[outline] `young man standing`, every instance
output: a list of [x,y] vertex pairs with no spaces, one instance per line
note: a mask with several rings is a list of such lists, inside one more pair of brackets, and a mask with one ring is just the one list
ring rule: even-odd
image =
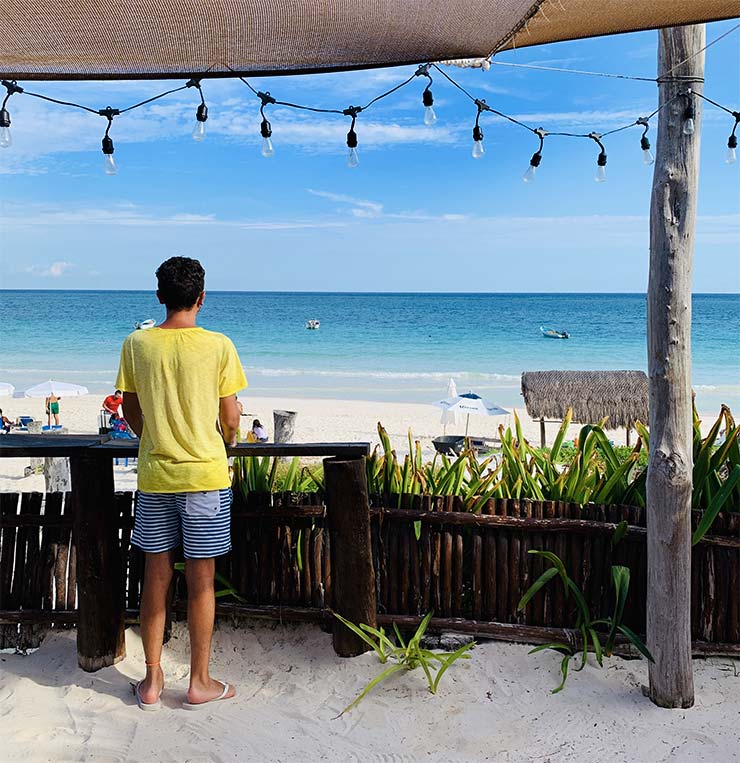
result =
[[204,271],[198,260],[176,256],[162,263],[156,272],[158,283],[157,297],[166,308],[166,319],[159,326],[130,334],[124,341],[116,386],[123,392],[123,411],[128,424],[139,437],[138,492],[132,541],[145,552],[145,577],[141,600],[141,631],[146,663],[146,678],[136,686],[137,702],[142,709],[158,709],[165,678],[160,666],[168,590],[173,574],[174,550],[182,545],[186,562],[191,663],[190,683],[184,708],[197,709],[215,700],[226,700],[236,695],[235,687],[209,676],[210,651],[215,609],[214,585],[215,557],[229,552],[231,491],[225,445],[234,444],[239,421],[236,393],[248,385],[235,348],[227,337],[196,326],[196,317],[205,302]]

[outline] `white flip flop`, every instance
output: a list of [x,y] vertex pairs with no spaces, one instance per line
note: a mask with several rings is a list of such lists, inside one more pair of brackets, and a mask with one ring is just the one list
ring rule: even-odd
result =
[[213,703],[227,699],[231,699],[234,697],[226,697],[231,687],[228,683],[216,679],[218,683],[221,683],[224,688],[220,695],[209,700],[199,703],[192,703],[185,701],[182,704],[183,709],[194,711],[201,710]]
[[161,696],[162,692],[161,690],[155,703],[147,703],[143,701],[139,692],[139,688],[143,682],[143,680],[131,685],[137,701],[137,703],[139,708],[144,711],[157,711],[161,709]]

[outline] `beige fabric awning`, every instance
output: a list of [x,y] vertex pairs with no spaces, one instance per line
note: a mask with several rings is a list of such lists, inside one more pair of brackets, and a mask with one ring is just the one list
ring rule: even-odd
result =
[[485,56],[500,50],[564,40],[722,19],[740,15],[740,0],[480,0],[109,0],[5,0],[0,11],[0,75],[7,79],[64,79],[179,78],[192,75],[206,76],[255,75],[329,71]]

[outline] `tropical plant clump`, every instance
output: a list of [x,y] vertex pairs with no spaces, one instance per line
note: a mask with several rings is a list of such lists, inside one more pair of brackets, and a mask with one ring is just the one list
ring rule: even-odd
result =
[[335,612],[334,616],[374,650],[381,664],[391,664],[368,683],[355,700],[344,708],[337,718],[352,709],[376,686],[390,676],[401,671],[409,671],[421,667],[427,680],[429,691],[436,695],[441,678],[452,664],[459,659],[470,659],[468,652],[475,644],[474,640],[465,644],[453,652],[435,651],[422,648],[421,643],[433,614],[431,610],[424,618],[411,638],[406,643],[395,622],[393,627],[397,644],[388,637],[382,627],[377,629],[363,623],[356,625]]
[[[566,441],[566,433],[571,422],[570,410],[549,449],[536,448],[524,438],[520,421],[515,414],[513,429],[500,427],[501,451],[479,459],[470,447],[455,459],[437,453],[431,461],[423,461],[421,443],[408,434],[409,451],[401,461],[392,446],[386,430],[378,423],[379,443],[365,461],[370,495],[380,495],[392,505],[400,506],[404,495],[460,496],[466,510],[476,513],[492,498],[561,501],[582,504],[646,506],[646,464],[649,457],[650,436],[646,427],[638,422],[636,426],[639,437],[633,449],[612,445],[604,428],[604,423],[583,426],[573,444]],[[706,437],[702,437],[699,417],[695,412],[693,434],[693,508],[705,510],[704,516],[694,536],[695,544],[705,534],[720,511],[740,511],[740,448],[737,441],[740,431],[727,407],[723,406],[719,416]],[[243,457],[234,460],[234,486],[245,496],[251,492],[307,492],[325,489],[321,467],[300,466],[297,458],[287,464],[268,457]]]
[[[639,636],[621,622],[630,584],[630,571],[626,566],[611,566],[611,580],[615,595],[615,605],[613,613],[608,617],[593,619],[583,594],[576,584],[568,575],[562,561],[555,553],[530,549],[529,554],[541,555],[553,565],[543,573],[523,595],[518,605],[518,610],[523,610],[534,596],[554,578],[559,577],[564,586],[566,600],[572,595],[576,605],[577,615],[576,628],[581,634],[581,661],[576,671],[582,670],[587,664],[589,646],[592,646],[599,667],[603,667],[603,657],[612,655],[618,633],[623,634],[634,647],[650,661],[654,661],[650,652]],[[528,653],[532,654],[545,650],[553,650],[562,655],[560,670],[562,678],[560,682],[550,693],[559,693],[563,688],[567,679],[571,660],[576,659],[578,655],[571,645],[561,642],[552,642],[537,646]],[[607,634],[602,633],[600,629],[607,629]]]

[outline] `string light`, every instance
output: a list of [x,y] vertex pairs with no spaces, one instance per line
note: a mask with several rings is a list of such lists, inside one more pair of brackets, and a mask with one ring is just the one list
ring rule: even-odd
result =
[[436,123],[437,117],[433,107],[434,101],[433,95],[430,88],[433,82],[431,75],[429,73],[429,64],[418,67],[415,76],[425,76],[429,81],[422,94],[422,101],[424,108],[424,125],[431,126]]
[[483,137],[483,131],[479,124],[479,120],[482,112],[486,110],[490,110],[485,101],[486,100],[476,99],[477,113],[474,127],[472,132],[473,138],[472,158],[477,159],[482,158],[484,154]]
[[201,104],[197,107],[196,116],[196,120],[192,134],[193,140],[200,142],[204,140],[206,133],[206,129],[205,124],[208,118],[208,109],[206,105],[201,86],[199,80],[193,78],[186,83],[186,87],[194,87],[197,89],[201,99]]
[[355,107],[351,106],[343,111],[344,115],[351,116],[352,120],[350,128],[347,134],[346,143],[348,148],[347,159],[347,166],[350,168],[356,168],[359,164],[359,157],[357,149],[358,143],[357,135],[354,129],[358,113],[362,111],[362,107]]
[[113,155],[115,150],[113,142],[109,135],[110,128],[114,117],[120,115],[120,110],[109,107],[102,109],[98,112],[100,116],[107,118],[108,122],[102,142],[102,151],[104,155],[104,168],[105,174],[111,176],[117,174],[118,169]]
[[689,136],[694,134],[695,128],[695,109],[692,97],[692,92],[689,88],[685,94],[687,101],[683,116],[683,125],[682,130],[683,134]]
[[260,126],[260,133],[262,138],[261,151],[261,155],[265,158],[271,158],[274,154],[274,148],[271,139],[272,132],[271,123],[267,119],[264,112],[265,105],[275,104],[275,99],[271,96],[269,92],[264,92],[258,91],[257,95],[261,98],[260,114],[262,118]]
[[534,181],[537,169],[540,165],[542,158],[542,151],[544,143],[544,139],[547,134],[543,128],[537,128],[534,132],[538,135],[540,142],[539,147],[536,152],[532,155],[529,165],[522,178],[523,182],[530,183]]
[[651,151],[651,147],[649,139],[646,137],[649,129],[649,123],[647,118],[641,117],[635,123],[644,127],[644,130],[640,140],[640,144],[642,152],[643,162],[646,166],[652,165],[655,161],[654,156]]
[[[647,136],[649,120],[677,99],[686,99],[681,130],[688,135],[694,134],[695,126],[695,109],[693,97],[701,98],[734,117],[735,123],[727,143],[726,164],[736,163],[737,127],[740,122],[740,112],[730,110],[700,93],[687,90],[676,95],[664,102],[649,115],[603,133],[552,132],[533,127],[488,105],[485,100],[476,98],[436,64],[426,64],[418,67],[410,77],[372,99],[363,106],[351,106],[347,109],[319,108],[279,100],[257,90],[244,78],[234,73],[260,100],[262,155],[268,158],[274,154],[271,138],[272,128],[264,113],[264,107],[270,103],[315,113],[351,116],[352,122],[347,137],[347,163],[351,168],[359,165],[359,156],[357,150],[356,117],[362,111],[406,86],[418,76],[425,76],[429,81],[421,96],[425,111],[425,124],[431,124],[437,119],[433,107],[431,67],[437,71],[476,105],[477,111],[473,134],[472,156],[477,159],[484,155],[483,132],[479,121],[483,111],[489,112],[540,137],[540,146],[533,156],[523,178],[525,182],[532,182],[541,161],[544,136],[557,136],[595,140],[600,148],[595,179],[599,182],[605,181],[607,156],[600,139],[634,126],[643,126],[643,131],[640,142],[644,164],[652,164],[654,159]],[[196,87],[202,100],[196,112],[196,123],[192,138],[199,141],[204,137],[208,111],[199,80],[194,78],[180,86],[164,92],[120,110],[110,107],[100,110],[72,102],[60,100],[21,88],[13,81],[1,80],[7,92],[0,108],[0,147],[8,147],[13,143],[10,131],[10,114],[5,107],[11,94],[20,93],[60,105],[80,109],[109,119],[103,142],[103,150],[106,160],[105,169],[107,174],[116,174],[117,168],[113,157],[114,147],[109,132],[113,118],[190,87]],[[588,72],[570,72],[574,73],[593,74]]]
[[596,142],[600,149],[600,152],[597,158],[597,168],[594,178],[595,182],[600,183],[605,182],[607,178],[606,173],[607,155],[604,147],[601,141],[602,135],[594,132],[592,132],[587,136]]
[[736,133],[737,127],[740,122],[740,112],[733,112],[735,119],[735,123],[728,140],[727,146],[728,148],[725,161],[726,164],[734,164],[737,160],[736,151],[738,143]]
[[19,87],[15,81],[2,80],[2,84],[6,89],[7,92],[0,108],[0,148],[9,148],[12,144],[12,135],[10,129],[11,121],[9,111],[5,108],[10,97],[15,93],[23,93],[23,88]]

